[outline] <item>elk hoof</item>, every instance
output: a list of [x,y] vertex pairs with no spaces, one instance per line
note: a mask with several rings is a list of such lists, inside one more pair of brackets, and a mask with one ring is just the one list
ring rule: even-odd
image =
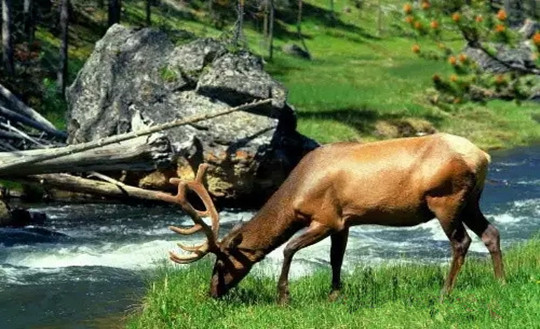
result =
[[335,302],[340,296],[340,290],[332,290],[329,295],[328,298],[329,301],[331,302]]
[[284,293],[279,295],[278,302],[279,305],[284,306],[288,305],[290,302],[290,298],[289,293]]

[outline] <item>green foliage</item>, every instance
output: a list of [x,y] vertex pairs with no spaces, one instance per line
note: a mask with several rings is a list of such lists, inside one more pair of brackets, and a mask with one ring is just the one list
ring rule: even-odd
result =
[[531,328],[540,322],[540,259],[537,252],[540,247],[540,236],[516,247],[504,255],[508,282],[503,286],[493,278],[491,262],[487,259],[476,259],[469,257],[457,281],[457,286],[451,296],[440,302],[440,288],[449,268],[436,265],[416,265],[409,263],[386,265],[374,268],[358,268],[352,273],[345,276],[342,296],[335,302],[328,302],[327,297],[331,276],[329,270],[321,270],[310,276],[291,282],[291,304],[283,307],[276,305],[276,279],[251,274],[222,300],[213,300],[207,295],[212,262],[207,260],[181,269],[164,266],[158,275],[159,279],[151,284],[141,310],[128,321],[127,329],[186,328],[425,328]]
[[46,77],[43,81],[43,95],[41,108],[41,112],[44,113],[53,124],[60,129],[65,129],[66,124],[65,119],[65,114],[67,110],[67,105],[66,101],[58,91],[56,82]]
[[162,79],[166,82],[173,82],[177,81],[179,77],[177,72],[174,70],[173,70],[168,67],[164,67],[160,69],[160,75]]
[[454,35],[462,39],[463,43],[485,52],[494,58],[498,58],[498,52],[493,45],[497,45],[512,49],[520,45],[521,39],[520,34],[509,27],[507,13],[502,9],[496,12],[484,1],[471,1],[469,5],[463,1],[434,1],[424,0],[418,8],[407,2],[403,7],[405,24],[416,32],[417,37],[428,37],[438,43],[438,51],[422,51],[418,44],[413,46],[413,51],[423,58],[431,60],[447,61],[451,66],[454,72],[447,80],[439,75],[434,79],[434,87],[440,93],[437,102],[448,104],[462,104],[468,101],[475,101],[484,102],[489,99],[499,98],[503,99],[521,101],[530,97],[534,88],[525,88],[522,79],[527,79],[530,86],[531,79],[527,78],[527,74],[519,70],[510,70],[511,74],[502,75],[483,71],[476,63],[468,59],[466,55],[460,52],[464,45],[460,44],[458,50],[445,44],[445,37],[442,31],[453,31]]

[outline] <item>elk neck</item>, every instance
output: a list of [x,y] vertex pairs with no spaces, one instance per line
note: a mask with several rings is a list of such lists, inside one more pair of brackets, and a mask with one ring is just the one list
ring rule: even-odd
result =
[[238,249],[247,254],[250,259],[255,263],[262,260],[269,253],[284,243],[298,231],[307,225],[304,221],[300,220],[296,217],[290,200],[294,194],[291,188],[282,188],[277,191],[258,212],[251,220],[245,223],[240,227],[230,232],[226,238],[227,240],[236,238],[241,234],[241,241],[237,246]]

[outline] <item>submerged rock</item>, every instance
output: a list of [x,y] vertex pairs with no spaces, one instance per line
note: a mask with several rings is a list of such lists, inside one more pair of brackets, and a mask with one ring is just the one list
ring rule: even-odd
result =
[[164,131],[178,159],[177,163],[163,166],[158,174],[154,173],[127,174],[126,177],[136,177],[139,183],[147,187],[166,188],[167,176],[176,175],[188,178],[201,162],[213,164],[208,176],[210,192],[224,200],[238,202],[247,199],[264,199],[277,187],[305,153],[319,145],[315,142],[297,133],[295,110],[286,102],[287,90],[264,71],[261,59],[247,52],[229,52],[222,43],[212,39],[198,39],[187,43],[170,37],[166,33],[147,28],[138,30],[114,24],[97,44],[93,52],[67,93],[69,143],[80,143],[196,115],[210,113],[260,99],[273,98],[272,104],[245,112],[237,112],[221,117]]

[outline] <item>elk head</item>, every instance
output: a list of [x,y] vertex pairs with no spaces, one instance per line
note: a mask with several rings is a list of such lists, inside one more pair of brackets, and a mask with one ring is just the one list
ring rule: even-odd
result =
[[[200,245],[188,246],[178,242],[180,248],[191,253],[191,255],[180,255],[172,251],[170,253],[170,259],[179,264],[189,264],[202,258],[209,253],[217,255],[212,275],[210,291],[211,296],[216,298],[225,294],[247,275],[255,261],[252,256],[237,247],[242,241],[242,234],[234,234],[238,230],[233,229],[223,240],[219,242],[219,215],[211,198],[203,182],[204,176],[208,167],[208,164],[200,164],[194,181],[184,182],[177,178],[171,178],[170,183],[178,186],[178,191],[175,196],[158,192],[157,197],[164,201],[177,204],[192,218],[195,225],[189,228],[169,227],[173,232],[183,235],[189,235],[202,231],[206,236],[206,241]],[[187,199],[188,190],[194,192],[201,200],[205,208],[204,210],[197,210]],[[203,217],[209,217],[211,221],[211,228],[203,221]]]

